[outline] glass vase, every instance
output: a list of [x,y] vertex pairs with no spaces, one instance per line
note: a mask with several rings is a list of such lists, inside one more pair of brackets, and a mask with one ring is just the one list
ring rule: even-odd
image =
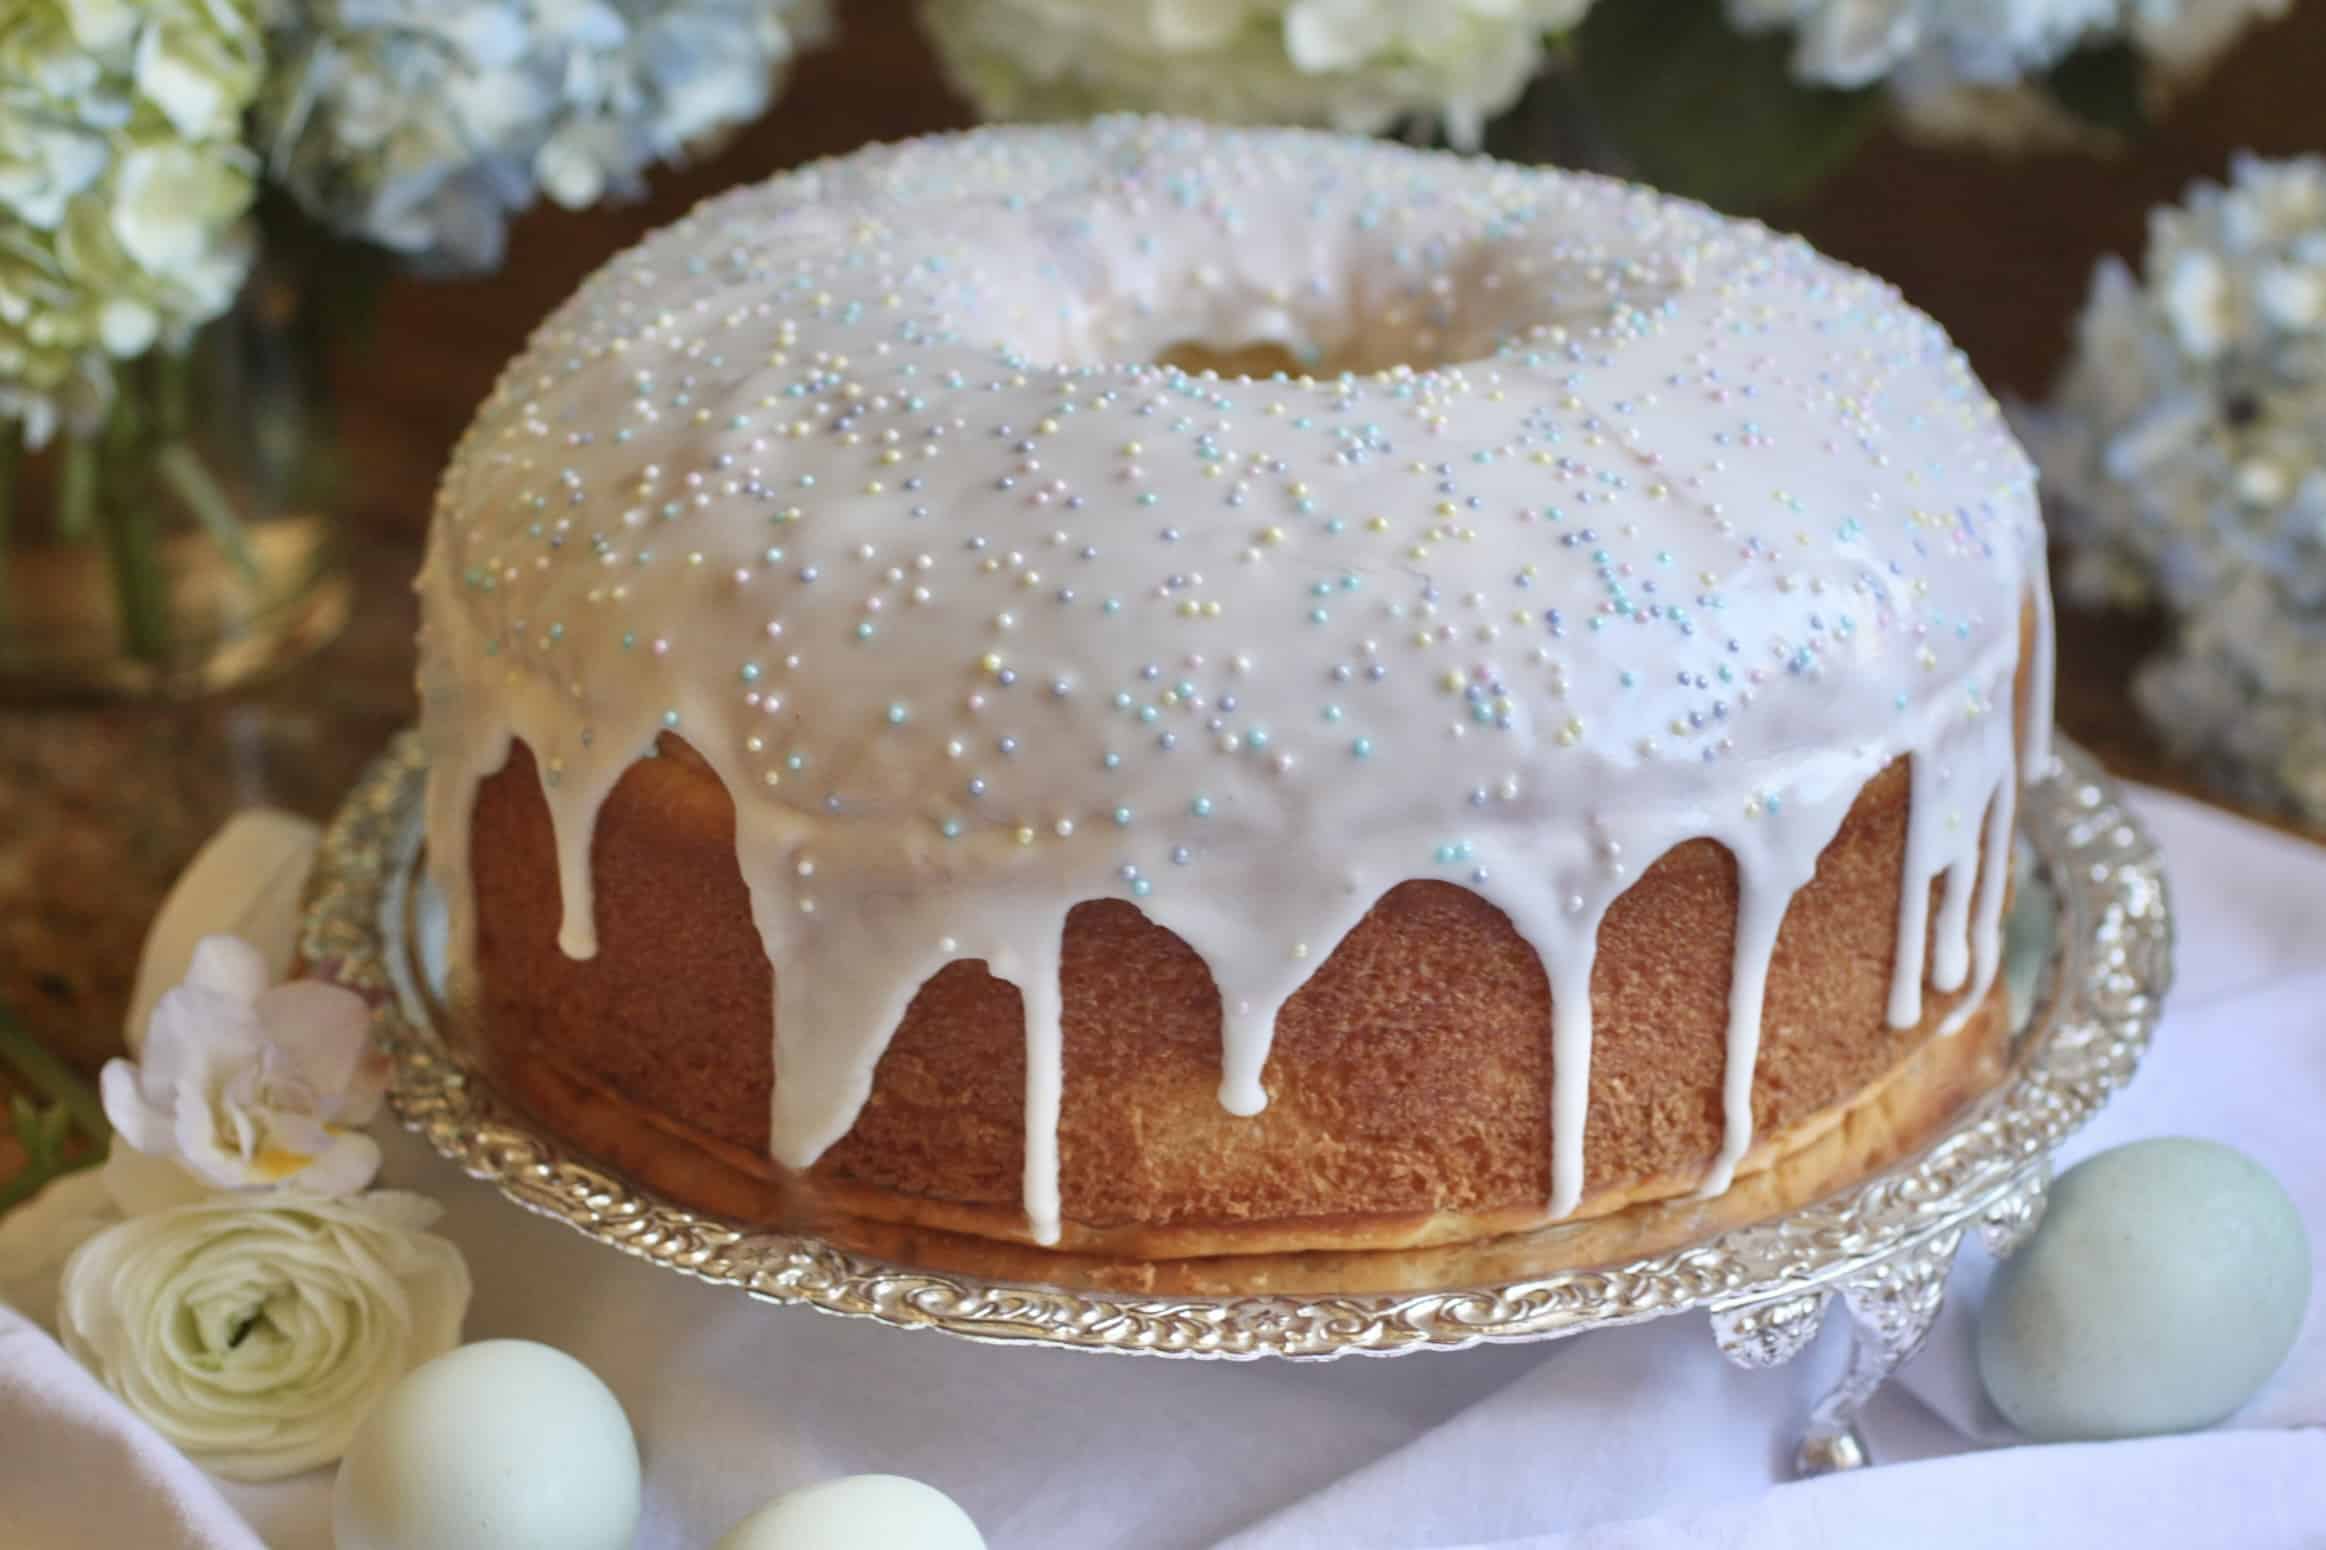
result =
[[262,261],[232,311],[202,329],[184,346],[117,363],[115,395],[100,422],[61,429],[44,447],[27,446],[18,427],[0,421],[0,701],[186,698],[234,686],[309,653],[337,633],[349,609],[332,502],[335,424],[324,366],[324,310],[293,264]]

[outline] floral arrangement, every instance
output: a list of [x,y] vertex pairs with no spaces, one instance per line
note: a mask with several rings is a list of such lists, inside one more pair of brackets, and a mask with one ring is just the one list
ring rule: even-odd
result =
[[[440,1209],[421,1195],[370,1188],[381,1161],[377,1145],[359,1129],[378,1109],[386,1081],[383,1059],[368,1047],[368,1009],[351,991],[311,981],[273,985],[258,950],[230,936],[200,942],[185,981],[158,1001],[139,1061],[113,1060],[101,1074],[103,1119],[76,1118],[114,1139],[101,1167],[59,1176],[51,1155],[44,1189],[0,1227],[0,1292],[55,1328],[67,1350],[164,1437],[218,1475],[243,1481],[278,1478],[339,1458],[372,1405],[408,1371],[456,1346],[471,1290],[466,1264],[451,1242],[426,1231]],[[7,1046],[20,1063],[30,1044]]]
[[112,396],[112,362],[142,355],[158,343],[179,344],[231,302],[248,264],[248,234],[241,221],[255,193],[257,161],[241,140],[241,125],[263,72],[256,0],[182,0],[139,7],[35,2],[0,28],[0,298],[0,416],[20,420],[33,444],[44,442],[61,420],[87,426]]
[[988,118],[1061,118],[1114,109],[1163,111],[1223,120],[1310,123],[1371,132],[1402,125],[1441,133],[1452,143],[1528,155],[1547,140],[1678,190],[1734,205],[1758,204],[1831,168],[1886,111],[1914,132],[1988,144],[2105,143],[2131,129],[2255,22],[2285,12],[2292,0],[1547,0],[1451,0],[1432,6],[1369,0],[923,0],[923,17],[955,82]]
[[1729,0],[1732,15],[1746,29],[1788,28],[1794,38],[1792,66],[1802,81],[1845,88],[1886,81],[1897,119],[1907,131],[1927,139],[1972,142],[2003,150],[2027,146],[2099,145],[2133,128],[2206,70],[2253,23],[2284,15],[2293,0],[1999,0],[1969,5],[1940,0]]
[[105,542],[130,655],[150,659],[167,651],[167,585],[157,557],[157,512],[183,512],[211,532],[239,570],[253,572],[252,550],[238,530],[237,495],[200,456],[187,354],[199,330],[233,305],[266,242],[295,221],[439,270],[497,263],[508,219],[542,195],[571,207],[634,191],[650,165],[679,157],[766,108],[788,58],[822,29],[822,0],[15,0],[0,13],[0,546],[6,542],[25,457],[61,440],[60,467],[43,477],[55,537]]
[[924,18],[957,82],[988,117],[1072,118],[1123,106],[1214,119],[1306,122],[1372,134],[1421,115],[1438,118],[1456,145],[1478,145],[1486,120],[1510,107],[1544,63],[1547,40],[1574,27],[1591,0],[1449,0],[1430,6],[1346,0],[1253,0],[1224,4],[1185,0],[1123,5],[1080,0],[930,0]]
[[822,30],[818,6],[779,0],[311,0],[286,9],[269,34],[270,69],[261,97],[255,133],[271,174],[330,229],[439,264],[473,269],[497,264],[508,219],[541,194],[570,209],[636,190],[648,166],[674,159],[766,109],[782,67],[799,44]]
[[2024,424],[2054,505],[2053,530],[2072,555],[2062,580],[2069,595],[2092,604],[2158,609],[2171,623],[2169,646],[2136,677],[2137,699],[2168,744],[2209,761],[2220,778],[2246,796],[2326,823],[2326,156],[2280,161],[2240,159],[2227,186],[2199,183],[2182,204],[2152,212],[2148,248],[2138,273],[2113,257],[2100,263],[2078,328],[2076,349],[2051,401]]

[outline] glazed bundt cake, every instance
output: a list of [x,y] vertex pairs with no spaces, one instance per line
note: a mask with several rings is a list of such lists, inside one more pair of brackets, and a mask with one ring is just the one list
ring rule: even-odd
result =
[[2046,759],[2049,627],[2033,474],[1958,350],[1890,288],[1768,230],[1622,183],[1328,136],[1124,119],[1065,129],[995,129],[868,150],[717,198],[612,262],[544,323],[484,406],[443,481],[421,588],[429,859],[452,916],[453,993],[489,1075],[555,1130],[696,1205],[765,1222],[814,1222],[904,1259],[1004,1246],[1129,1261],[1459,1245],[1731,1190],[1865,1120],[1889,1152],[1911,1144],[1990,1073],[2001,1032],[1997,971],[2018,783]]

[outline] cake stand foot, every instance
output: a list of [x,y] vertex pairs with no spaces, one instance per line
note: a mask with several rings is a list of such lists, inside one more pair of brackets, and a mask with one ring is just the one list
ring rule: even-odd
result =
[[1838,1384],[1814,1407],[1794,1458],[1797,1474],[1811,1476],[1864,1467],[1873,1460],[1857,1424],[1865,1403],[1922,1347],[1942,1306],[1947,1279],[1965,1233],[1959,1224],[1919,1239],[1843,1281],[1838,1290],[1851,1315],[1853,1340],[1847,1366]]
[[1814,1406],[1793,1457],[1796,1475],[1807,1477],[1866,1467],[1874,1460],[1858,1423],[1862,1410],[1881,1386],[1918,1352],[1936,1321],[1956,1255],[1974,1224],[1988,1248],[1999,1257],[2008,1255],[2030,1236],[2041,1217],[2051,1176],[2049,1155],[2041,1155],[2025,1165],[1980,1207],[1831,1283],[1716,1307],[1711,1318],[1714,1338],[1723,1354],[1742,1367],[1761,1369],[1787,1364],[1811,1344],[1836,1294],[1848,1311],[1853,1332],[1848,1364],[1838,1384]]
[[1867,1467],[1873,1460],[1860,1432],[1852,1427],[1833,1431],[1812,1428],[1798,1445],[1794,1458],[1794,1471],[1797,1477],[1805,1478]]

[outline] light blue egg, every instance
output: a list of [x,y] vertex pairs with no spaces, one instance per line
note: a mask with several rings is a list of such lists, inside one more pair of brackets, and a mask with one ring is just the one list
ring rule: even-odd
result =
[[2291,1200],[2270,1173],[2234,1149],[2208,1141],[2167,1137],[2125,1145],[2084,1161],[2054,1182],[2039,1232],[1996,1273],[1977,1330],[1977,1361],[1989,1397],[2018,1430],[2037,1441],[2093,1440],[2203,1429],[2228,1416],[2254,1394],[2288,1355],[2304,1317],[2312,1275],[2308,1236]]

